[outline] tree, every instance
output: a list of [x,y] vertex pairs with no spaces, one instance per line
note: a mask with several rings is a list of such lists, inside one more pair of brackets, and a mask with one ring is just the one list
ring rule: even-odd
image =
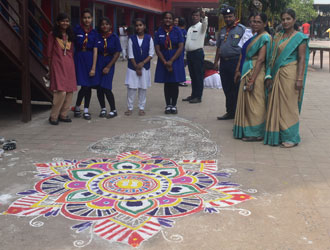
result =
[[279,15],[283,10],[287,8],[287,7],[290,3],[293,0],[261,0],[261,1],[263,4],[263,11],[267,12],[273,15],[274,16]]
[[292,1],[289,6],[289,8],[292,8],[296,13],[296,20],[300,22],[307,22],[312,20],[318,16],[317,12],[314,8],[313,3],[314,5],[314,1],[312,0],[292,0]]
[[[266,13],[268,15],[269,19],[270,20],[274,20],[274,18],[279,19],[279,16],[282,11],[288,7],[292,0],[259,0],[262,4],[262,11]],[[253,0],[219,0],[220,8],[225,4],[235,7],[237,9],[241,10],[242,19],[246,20],[250,13],[251,9],[253,9],[252,4],[253,4]]]

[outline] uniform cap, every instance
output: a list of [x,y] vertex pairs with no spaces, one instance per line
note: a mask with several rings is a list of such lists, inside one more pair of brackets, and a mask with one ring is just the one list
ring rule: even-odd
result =
[[222,10],[222,14],[225,15],[231,14],[235,14],[235,8],[230,6],[227,7]]

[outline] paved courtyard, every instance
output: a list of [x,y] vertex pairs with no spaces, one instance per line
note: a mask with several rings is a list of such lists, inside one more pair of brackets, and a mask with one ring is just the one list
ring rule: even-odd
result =
[[[154,83],[147,93],[146,116],[140,117],[136,108],[130,117],[123,115],[126,108],[126,89],[124,85],[126,62],[117,62],[113,89],[119,116],[109,120],[98,117],[99,109],[95,91],[93,93],[90,111],[92,115],[92,121],[75,118],[72,124],[48,125],[48,108],[40,108],[34,113],[32,122],[25,124],[18,122],[18,117],[4,110],[0,122],[0,136],[17,140],[17,150],[7,151],[0,160],[0,227],[1,249],[51,250],[86,249],[139,249],[212,250],[255,250],[274,249],[279,250],[330,249],[330,95],[328,54],[324,55],[324,68],[320,69],[317,53],[314,67],[310,65],[301,116],[301,143],[297,148],[288,149],[266,146],[259,142],[250,143],[232,139],[232,121],[217,121],[216,117],[225,113],[223,90],[205,89],[202,104],[190,104],[180,101],[191,93],[191,87],[180,88],[178,115],[164,115],[163,85]],[[127,187],[138,192],[138,188],[150,187],[155,182],[160,190],[128,195],[123,190]],[[208,47],[206,58],[213,60],[214,48]],[[109,200],[115,200],[115,210],[108,204]],[[116,192],[111,188],[116,180]],[[97,164],[90,169],[88,164]],[[122,153],[133,151],[132,155]],[[93,161],[84,159],[98,159]]]

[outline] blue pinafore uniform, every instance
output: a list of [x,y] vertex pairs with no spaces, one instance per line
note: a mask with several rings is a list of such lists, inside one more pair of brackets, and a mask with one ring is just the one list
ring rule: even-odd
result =
[[75,49],[74,58],[76,74],[77,81],[77,85],[89,87],[93,87],[98,85],[98,78],[97,71],[94,77],[90,77],[89,74],[92,67],[93,61],[93,50],[97,45],[98,38],[98,34],[93,28],[89,32],[85,32],[83,28],[79,24],[74,28],[75,40],[74,38]]
[[114,54],[117,52],[121,52],[122,50],[118,36],[115,34],[111,33],[107,38],[103,37],[100,33],[98,36],[97,49],[98,47],[98,53],[97,70],[100,75],[99,84],[102,88],[108,89],[112,90],[112,83],[115,69],[115,65],[112,66],[108,74],[104,75],[102,72],[104,68],[108,65],[113,58]]
[[[186,79],[184,65],[184,60],[183,56],[180,56],[172,63],[173,71],[169,72],[159,58],[158,59],[155,76],[155,82],[162,83],[173,83],[184,82]],[[166,49],[165,47],[166,35],[165,31],[161,26],[158,30],[155,35],[155,45],[159,45],[161,51],[163,55],[166,60],[170,60],[176,52],[178,48],[179,43],[183,43],[184,39],[180,28],[174,26],[169,34],[171,42],[171,46]]]

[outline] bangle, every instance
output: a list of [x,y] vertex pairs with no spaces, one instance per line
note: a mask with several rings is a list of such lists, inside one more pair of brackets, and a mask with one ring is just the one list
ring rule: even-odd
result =
[[303,79],[298,79],[295,81],[303,81]]

